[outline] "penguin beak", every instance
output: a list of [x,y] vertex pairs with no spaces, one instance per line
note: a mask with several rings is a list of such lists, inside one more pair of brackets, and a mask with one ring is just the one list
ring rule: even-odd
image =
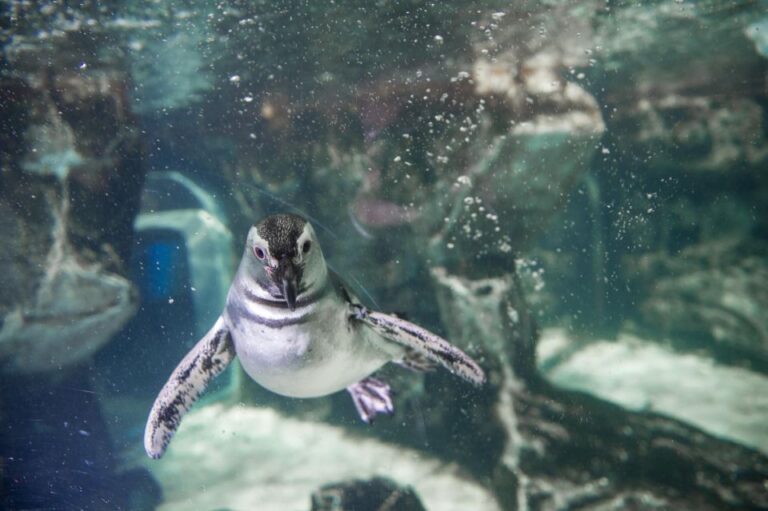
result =
[[284,278],[282,282],[283,291],[283,295],[291,311],[294,311],[296,307],[296,285],[295,281]]
[[281,277],[279,284],[282,290],[283,297],[291,311],[294,311],[296,307],[296,299],[299,282],[299,275],[296,267],[292,261],[288,258],[282,258],[278,264],[278,273]]

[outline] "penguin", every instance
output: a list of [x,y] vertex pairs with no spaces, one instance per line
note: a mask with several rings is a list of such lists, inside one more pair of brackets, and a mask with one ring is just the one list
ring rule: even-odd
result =
[[370,375],[390,361],[412,369],[423,370],[438,364],[478,387],[486,382],[485,373],[474,360],[444,339],[400,317],[372,310],[364,306],[335,272],[328,267],[313,227],[303,217],[293,214],[276,214],[265,218],[250,228],[240,264],[229,290],[224,310],[212,327],[176,367],[154,402],[145,428],[144,447],[149,457],[156,459],[163,455],[182,418],[214,378],[224,371],[236,356],[247,374],[260,385],[278,394],[299,398],[323,397],[346,388],[362,421],[370,424],[377,414],[390,414],[394,411],[390,386]]

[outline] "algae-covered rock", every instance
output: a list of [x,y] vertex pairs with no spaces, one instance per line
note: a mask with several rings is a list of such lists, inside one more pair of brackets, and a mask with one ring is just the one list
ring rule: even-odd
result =
[[351,281],[362,281],[369,295],[388,309],[418,311],[415,318],[438,328],[429,275],[429,265],[471,268],[480,274],[493,273],[496,266],[511,267],[519,251],[532,247],[589,169],[605,127],[599,102],[575,70],[588,65],[593,33],[589,20],[597,8],[592,1],[574,6],[546,4],[519,5],[451,2],[413,5],[406,16],[403,5],[370,4],[361,17],[344,2],[328,7],[313,5],[295,12],[270,12],[266,5],[254,3],[242,7],[240,21],[224,17],[219,30],[237,43],[238,59],[221,57],[218,65],[230,65],[221,93],[208,101],[209,124],[195,128],[191,138],[202,141],[189,153],[226,136],[227,155],[219,172],[237,210],[231,231],[236,235],[266,213],[294,209],[311,217],[332,263]]
[[692,246],[676,255],[652,254],[635,260],[631,274],[638,278],[639,304],[636,319],[645,330],[652,330],[677,341],[676,346],[691,349],[704,349],[718,357],[730,361],[738,361],[763,371],[768,367],[768,324],[765,313],[768,303],[768,248],[765,243],[730,241]]
[[137,127],[130,110],[127,91],[131,79],[112,53],[98,51],[106,33],[98,22],[85,29],[85,18],[99,15],[97,7],[72,10],[70,22],[56,6],[38,11],[17,4],[11,13],[15,20],[8,29],[11,39],[2,49],[5,64],[0,71],[0,232],[5,241],[0,259],[0,364],[5,371],[30,373],[69,368],[86,360],[116,332],[136,310],[136,295],[125,273],[144,171]]
[[326,484],[312,494],[312,502],[311,511],[375,511],[388,510],[415,511],[425,511],[424,507],[413,489],[409,487],[402,487],[390,479],[380,477],[376,477],[369,480],[355,480]]
[[0,505],[3,509],[59,508],[153,510],[162,492],[146,470],[123,470],[102,411],[101,393],[94,389],[89,366],[94,354],[135,314],[138,298],[128,276],[134,217],[137,213],[145,169],[138,127],[129,105],[130,76],[119,63],[118,52],[106,42],[104,26],[100,22],[111,3],[73,5],[15,3],[4,5],[2,39],[0,74],[0,237],[4,240],[0,254],[0,399],[3,435],[0,439],[2,487]]
[[[558,318],[547,318],[552,323],[586,324],[601,331],[614,330],[633,315],[638,296],[655,275],[649,272],[632,273],[636,265],[624,264],[627,259],[660,253],[676,254],[686,247],[729,239],[765,239],[766,197],[765,165],[768,147],[765,126],[766,69],[768,63],[761,51],[759,29],[765,10],[757,3],[741,3],[727,8],[719,2],[677,2],[673,0],[658,0],[642,4],[620,1],[599,10],[594,18],[589,66],[580,69],[587,90],[597,97],[606,127],[599,154],[594,159],[590,175],[600,195],[596,204],[582,205],[573,194],[568,199],[573,206],[559,223],[583,240],[574,242],[563,236],[549,237],[549,250],[564,254],[561,265],[546,263],[548,278],[566,301],[572,292],[576,296]],[[583,331],[586,336],[596,333],[591,330]]]
[[[493,419],[504,431],[497,451],[486,459],[497,497],[505,509],[531,509],[535,506],[593,510],[637,508],[645,510],[759,508],[768,505],[762,486],[768,471],[768,458],[751,450],[712,437],[680,422],[649,412],[631,412],[586,394],[571,392],[554,387],[543,380],[535,366],[535,350],[538,336],[518,281],[512,274],[477,280],[436,270],[434,274],[440,295],[441,308],[451,338],[474,338],[481,342],[495,398]],[[502,327],[491,331],[484,327],[488,323]]]
[[752,99],[742,97],[725,100],[718,95],[711,97],[672,94],[661,98],[645,97],[632,106],[622,108],[615,118],[615,129],[622,132],[622,143],[627,144],[624,149],[651,155],[652,166],[681,171],[710,172],[718,173],[727,172],[731,169],[759,168],[768,158],[768,142],[764,135],[764,112],[760,104]]
[[683,3],[670,0],[658,0],[642,5],[632,2],[617,2],[608,14],[599,17],[595,30],[594,66],[588,74],[604,88],[605,109],[612,112],[607,122],[620,149],[628,154],[644,155],[646,167],[709,172],[759,165],[766,158],[766,138],[760,127],[763,122],[759,97],[765,94],[766,65],[753,39],[753,26],[765,16],[759,3],[744,3],[727,8],[717,1]]
[[[281,414],[271,408],[215,404],[195,408],[186,418],[162,462],[144,461],[164,489],[164,502],[158,507],[159,511],[179,511],[192,508],[279,511],[290,509],[310,509],[310,495],[322,486],[340,481],[361,480],[370,481],[385,477],[412,487],[425,509],[448,511],[501,511],[492,492],[476,478],[454,463],[443,460],[421,450],[410,449],[374,438],[366,432],[358,434],[343,426],[335,426],[315,420],[303,420]],[[390,509],[403,509],[407,500],[402,500]]]
[[[765,422],[768,417],[768,377],[758,372],[721,363],[704,350],[685,352],[667,344],[669,338],[659,337],[654,329],[652,338],[622,332],[614,339],[592,339],[588,342],[578,342],[566,328],[543,329],[537,352],[539,356],[538,365],[549,380],[561,387],[582,391],[613,402],[631,410],[651,411],[681,420],[709,433],[768,453],[768,438],[765,434]],[[649,372],[647,367],[653,367],[655,371]]]

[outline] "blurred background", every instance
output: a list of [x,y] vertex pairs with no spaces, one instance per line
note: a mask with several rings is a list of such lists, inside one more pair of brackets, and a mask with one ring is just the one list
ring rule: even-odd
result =
[[[306,1],[187,0],[127,2],[5,0],[0,23],[0,506],[5,509],[544,510],[768,509],[768,3],[763,0],[543,1]],[[387,368],[381,372],[395,387],[396,414],[369,427],[359,422],[347,395],[293,401],[265,392],[233,366],[186,419],[163,460],[149,461],[142,450],[143,424],[153,400],[175,365],[219,316],[250,225],[275,211],[301,213],[315,225],[330,263],[377,309],[398,312],[446,337],[473,355],[490,375],[488,386],[474,390],[443,371],[421,375]]]

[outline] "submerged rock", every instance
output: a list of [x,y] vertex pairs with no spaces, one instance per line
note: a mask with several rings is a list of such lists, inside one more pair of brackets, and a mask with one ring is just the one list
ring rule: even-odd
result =
[[692,246],[674,256],[659,254],[647,255],[637,259],[630,274],[636,278],[639,297],[638,313],[635,319],[644,330],[657,332],[666,337],[676,339],[675,345],[680,348],[707,350],[716,357],[731,362],[736,362],[763,371],[768,371],[768,318],[765,313],[768,308],[768,244],[757,242],[720,241]]
[[312,502],[311,511],[426,511],[414,490],[409,487],[402,487],[392,480],[382,477],[376,477],[369,480],[354,480],[328,484],[323,486],[312,494]]
[[[246,62],[265,72],[240,72],[217,100],[226,114],[214,120],[217,134],[227,133],[236,147],[235,162],[223,169],[243,214],[251,219],[264,209],[264,195],[253,190],[268,189],[297,208],[308,211],[334,226],[347,254],[369,249],[374,260],[382,245],[406,232],[428,242],[429,257],[438,260],[489,255],[505,262],[513,248],[529,246],[563,204],[563,198],[587,170],[605,127],[598,101],[575,76],[574,68],[588,64],[587,48],[593,43],[589,17],[596,8],[592,4],[575,7],[527,6],[503,12],[480,3],[474,9],[459,1],[414,7],[415,22],[398,26],[396,38],[380,23],[394,14],[389,4],[369,6],[365,17],[352,16],[344,5],[312,7],[295,20],[284,20],[293,13],[264,17],[261,4],[242,6],[245,21],[278,28],[269,39],[248,29],[249,23],[225,19],[222,24],[238,48],[237,70]],[[353,54],[371,73],[351,73],[343,61]],[[406,272],[422,271],[405,265],[392,269],[393,281]],[[307,53],[307,58],[285,53],[285,48],[300,45]],[[449,20],[471,11],[471,22],[456,25]],[[312,83],[311,94],[302,94],[293,84]],[[452,34],[450,40],[435,36],[443,28]]]
[[130,111],[127,91],[131,79],[104,42],[102,27],[88,16],[98,17],[102,6],[65,6],[53,3],[12,3],[2,13],[11,17],[11,24],[3,23],[0,74],[0,268],[0,447],[2,486],[0,505],[3,509],[154,509],[161,492],[146,470],[123,472],[102,412],[100,394],[94,389],[88,363],[135,312],[138,298],[127,275],[133,231],[145,169],[137,124]]
[[86,360],[126,322],[136,309],[136,295],[125,275],[133,221],[137,209],[143,173],[140,144],[125,99],[126,75],[115,69],[96,69],[86,72],[42,70],[0,76],[0,116],[3,120],[0,135],[2,175],[0,182],[0,232],[5,242],[0,261],[0,363],[7,372],[44,372],[68,367]]
[[87,358],[113,335],[135,311],[136,301],[131,283],[125,278],[125,267],[143,174],[140,145],[125,98],[126,75],[115,69],[104,68],[80,72],[65,70],[29,70],[0,76],[2,176],[0,190],[0,230],[7,241],[0,259],[0,314],[4,318],[0,332],[0,357],[7,370],[26,372],[45,371],[69,366]]
[[[319,487],[337,481],[385,477],[408,482],[419,496],[425,508],[444,511],[500,511],[492,493],[475,479],[463,472],[456,464],[440,460],[426,453],[350,433],[342,427],[288,417],[268,408],[211,404],[196,408],[187,415],[171,447],[161,462],[144,461],[163,487],[164,502],[158,507],[159,511],[195,509],[258,509],[264,511],[283,511],[287,509],[307,509],[310,494]],[[393,509],[403,509],[400,502]]]
[[6,10],[12,23],[3,25],[2,66],[0,77],[0,234],[5,241],[0,257],[0,367],[5,371],[28,373],[69,369],[89,359],[133,315],[138,301],[127,275],[133,229],[145,170],[136,119],[132,115],[129,98],[131,79],[120,58],[119,49],[108,43],[110,6],[42,4],[34,6],[16,2]]
[[764,128],[765,60],[750,37],[749,27],[763,16],[759,4],[745,4],[725,13],[716,2],[686,3],[664,0],[643,7],[626,3],[600,19],[596,29],[596,66],[588,73],[603,86],[604,110],[613,112],[606,119],[612,142],[627,164],[633,155],[644,161],[640,167],[646,172],[687,172],[720,175],[746,171],[760,172],[768,157],[768,139]]
[[623,148],[637,153],[650,155],[653,167],[707,173],[732,173],[734,169],[759,169],[768,159],[768,139],[762,135],[765,131],[764,110],[758,102],[748,98],[738,98],[723,100],[718,93],[715,97],[671,94],[661,98],[642,98],[634,105],[622,108],[615,117],[616,123],[611,128],[621,133],[622,142],[628,146]]
[[[631,412],[591,396],[554,387],[542,379],[535,365],[535,351],[538,335],[516,276],[509,275],[477,280],[436,270],[433,274],[437,283],[441,307],[451,338],[477,339],[485,353],[484,366],[491,369],[489,379],[495,393],[494,420],[505,431],[494,454],[485,457],[499,502],[505,509],[532,509],[545,507],[594,510],[635,508],[644,510],[679,509],[704,510],[758,508],[768,505],[763,486],[768,473],[768,458],[753,451],[710,436],[680,422],[649,412]],[[489,331],[486,324],[502,326]]]
[[[674,315],[686,316],[681,323],[690,323],[693,311],[678,299],[691,289],[693,274],[682,266],[679,279],[670,272],[662,276],[642,268],[640,261],[660,260],[690,246],[765,238],[768,146],[766,126],[766,61],[759,32],[765,18],[764,5],[747,2],[727,8],[719,2],[684,2],[661,0],[645,5],[620,1],[595,18],[592,62],[583,74],[590,85],[585,88],[597,94],[607,127],[600,156],[594,159],[594,173],[602,196],[598,209],[587,213],[602,235],[605,249],[572,270],[592,274],[590,280],[596,283],[590,301],[596,313],[578,303],[572,307],[572,314],[597,318],[592,326],[616,332],[625,319],[637,319],[651,330],[661,321],[666,332],[680,338]],[[714,307],[703,322],[710,325],[721,304],[706,298]],[[646,300],[656,278],[662,279],[654,292],[654,305]],[[702,301],[692,296],[691,301],[702,314]],[[701,342],[713,335],[691,334]],[[642,314],[635,313],[637,302],[644,302]],[[581,247],[575,244],[570,252],[578,256]],[[598,245],[596,235],[586,252]],[[565,221],[579,220],[577,211]],[[570,287],[580,285],[564,277]],[[668,306],[676,310],[649,310]]]
[[602,339],[581,343],[577,342],[572,334],[561,328],[544,329],[538,351],[540,368],[549,380],[561,387],[586,392],[636,411],[651,411],[681,420],[714,435],[757,449],[768,455],[768,437],[765,433],[765,425],[768,421],[768,377],[746,369],[722,364],[705,353],[681,353],[661,341],[638,336],[623,332],[615,339]]

